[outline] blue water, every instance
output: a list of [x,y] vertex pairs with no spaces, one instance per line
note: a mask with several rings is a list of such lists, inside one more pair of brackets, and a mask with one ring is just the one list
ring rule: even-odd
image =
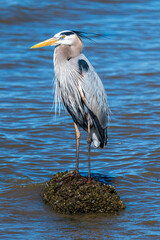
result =
[[[55,1],[47,0],[42,2],[38,1],[0,0],[0,36],[1,40],[0,63],[0,172],[1,181],[0,188],[0,203],[1,230],[0,235],[2,239],[116,239],[160,239],[160,212],[159,208],[160,194],[159,180],[160,164],[160,136],[159,132],[160,106],[160,58],[159,54],[160,46],[159,28],[160,24],[160,4],[159,0],[135,1],[124,0],[106,1]],[[111,110],[109,128],[109,143],[104,150],[92,149],[91,173],[107,177],[116,188],[121,198],[126,204],[126,210],[113,215],[76,215],[72,216],[57,214],[44,204],[41,198],[41,194],[46,182],[58,171],[70,170],[75,168],[75,143],[74,128],[71,117],[63,109],[60,115],[54,115],[53,81],[54,75],[52,59],[53,51],[52,47],[34,50],[29,49],[32,45],[51,37],[56,33],[68,29],[78,30],[93,33],[103,34],[103,37],[95,38],[91,41],[84,39],[84,52],[95,68],[103,82],[108,96],[109,105]],[[82,174],[87,174],[87,134],[81,131],[80,168]]]

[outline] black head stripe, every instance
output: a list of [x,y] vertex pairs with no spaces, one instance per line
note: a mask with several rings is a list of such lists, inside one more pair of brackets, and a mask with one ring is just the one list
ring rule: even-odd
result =
[[62,32],[61,35],[66,35],[67,36],[75,34],[74,32],[70,31],[65,31],[67,32]]

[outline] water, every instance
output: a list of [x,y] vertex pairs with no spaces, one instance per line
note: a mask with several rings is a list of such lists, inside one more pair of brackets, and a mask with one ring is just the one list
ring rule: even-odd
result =
[[[0,34],[1,38],[0,65],[0,120],[0,148],[1,204],[0,208],[1,226],[1,231],[0,235],[2,239],[110,239],[160,239],[160,209],[159,205],[160,197],[159,178],[160,166],[159,162],[160,150],[159,122],[160,116],[160,85],[159,80],[160,74],[159,55],[160,45],[159,30],[160,20],[159,16],[160,4],[158,0],[148,0],[132,1],[126,0],[104,1],[56,1],[4,0],[0,0]],[[92,175],[97,174],[108,178],[126,204],[126,209],[118,214],[110,215],[76,215],[72,216],[56,214],[44,204],[41,198],[41,193],[46,181],[50,179],[54,173],[75,168],[75,150],[74,127],[70,116],[63,110],[55,119],[52,89],[53,70],[52,63],[52,48],[48,48],[33,50],[28,49],[33,45],[52,36],[56,33],[66,29],[72,29],[104,34],[108,37],[96,39],[92,42],[84,39],[85,47],[84,52],[92,63],[102,79],[107,92],[111,112],[111,120],[109,126],[109,142],[105,150],[92,150]],[[83,131],[80,149],[80,166],[82,175],[87,173],[87,146],[86,141],[87,135]]]

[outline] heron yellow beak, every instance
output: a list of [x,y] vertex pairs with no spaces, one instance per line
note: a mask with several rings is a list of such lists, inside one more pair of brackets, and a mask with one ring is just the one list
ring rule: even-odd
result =
[[55,43],[60,39],[51,38],[47,40],[46,40],[35,45],[30,48],[39,48],[47,46],[55,45]]

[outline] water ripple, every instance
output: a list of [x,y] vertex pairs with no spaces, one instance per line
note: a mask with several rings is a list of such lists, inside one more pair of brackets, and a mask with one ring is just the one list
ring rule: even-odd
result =
[[[159,48],[160,44],[159,33],[159,18],[160,4],[159,0],[137,1],[105,0],[61,2],[48,0],[43,2],[26,0],[22,1],[2,1],[0,20],[1,49],[0,58],[1,62],[0,109],[1,129],[0,133],[1,205],[1,217],[3,221],[3,230],[1,236],[5,239],[51,239],[55,238],[70,239],[119,239],[123,238],[146,239],[159,239],[159,175],[160,169],[159,158],[160,154],[159,129],[160,86],[159,81]],[[62,110],[60,115],[54,115],[54,101],[52,92],[53,84],[53,65],[52,60],[53,50],[49,47],[32,52],[29,48],[36,43],[51,37],[56,33],[65,29],[72,29],[95,33],[102,33],[103,37],[85,42],[84,52],[91,62],[102,79],[106,90],[111,111],[109,127],[109,142],[105,149],[92,149],[92,157],[91,166],[93,176],[115,186],[119,194],[127,206],[126,210],[116,215],[87,215],[63,216],[52,212],[42,201],[40,195],[45,183],[55,172],[75,169],[76,145],[74,127],[70,116]],[[87,175],[87,134],[81,131],[80,158],[80,170],[83,175]]]

